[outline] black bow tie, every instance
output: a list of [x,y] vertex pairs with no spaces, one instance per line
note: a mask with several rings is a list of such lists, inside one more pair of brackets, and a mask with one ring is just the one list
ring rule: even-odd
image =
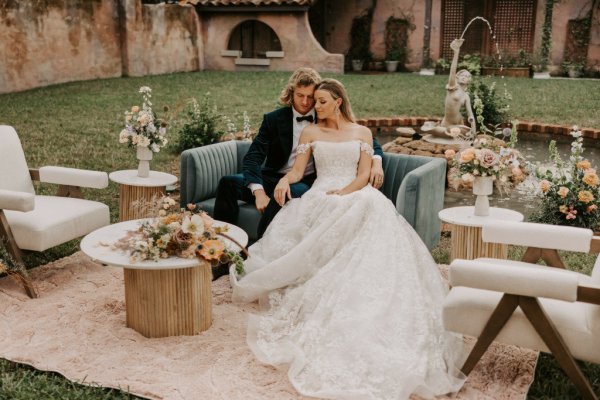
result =
[[303,116],[300,116],[296,117],[296,121],[298,122],[307,121],[311,123],[312,123],[314,119],[312,115],[307,115]]

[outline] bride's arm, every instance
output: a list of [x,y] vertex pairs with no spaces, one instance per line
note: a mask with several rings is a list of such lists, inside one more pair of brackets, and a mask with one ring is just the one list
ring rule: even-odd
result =
[[290,185],[299,181],[303,178],[306,167],[310,159],[312,152],[310,144],[312,140],[311,137],[311,127],[306,127],[302,132],[300,137],[298,146],[296,149],[296,156],[294,164],[291,170],[283,177],[279,181],[274,191],[274,197],[277,203],[282,207],[285,202],[286,197],[291,200],[292,199]]

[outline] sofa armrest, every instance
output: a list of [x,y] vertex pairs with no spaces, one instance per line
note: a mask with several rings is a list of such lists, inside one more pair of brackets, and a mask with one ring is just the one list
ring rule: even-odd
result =
[[35,195],[31,193],[0,189],[0,210],[6,209],[6,210],[26,212],[33,210],[35,205]]
[[438,217],[438,212],[443,208],[444,198],[446,167],[446,161],[442,159],[421,157],[426,160],[423,164],[406,174],[400,186],[395,200],[395,204],[398,211],[417,232],[429,249],[433,248],[439,240],[441,228],[441,222]]
[[47,166],[39,168],[39,176],[40,182],[71,186],[101,189],[108,187],[108,176],[106,172],[52,166]]
[[190,203],[195,204],[199,202],[210,198],[215,197],[219,181],[223,176],[235,174],[241,172],[241,161],[245,147],[238,145],[237,141],[229,141],[186,150],[181,155],[181,190],[180,203],[183,208]]
[[493,264],[476,260],[466,260],[458,259],[451,263],[449,273],[449,281],[452,286],[461,286],[523,296],[541,297],[573,302],[577,301],[578,287],[581,274],[565,270],[523,263],[522,265],[502,264]]

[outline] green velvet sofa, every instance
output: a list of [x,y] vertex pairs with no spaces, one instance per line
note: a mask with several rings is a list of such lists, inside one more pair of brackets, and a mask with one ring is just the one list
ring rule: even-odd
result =
[[[437,214],[443,208],[446,170],[446,163],[445,159],[386,153],[383,162],[385,175],[384,184],[381,190],[395,205],[397,210],[417,232],[429,249],[433,248],[439,241],[441,224]],[[240,141],[229,141],[187,150],[181,154],[181,207],[191,203],[195,204],[212,215],[217,187],[221,177],[241,173],[243,158],[251,143]],[[255,241],[260,214],[252,204],[247,204],[240,201],[240,212],[237,225],[247,232],[251,241]]]

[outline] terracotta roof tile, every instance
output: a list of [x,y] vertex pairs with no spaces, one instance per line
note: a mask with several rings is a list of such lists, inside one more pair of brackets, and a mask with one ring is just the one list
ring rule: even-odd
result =
[[208,6],[252,6],[275,5],[305,5],[310,6],[315,0],[200,0],[197,5]]

